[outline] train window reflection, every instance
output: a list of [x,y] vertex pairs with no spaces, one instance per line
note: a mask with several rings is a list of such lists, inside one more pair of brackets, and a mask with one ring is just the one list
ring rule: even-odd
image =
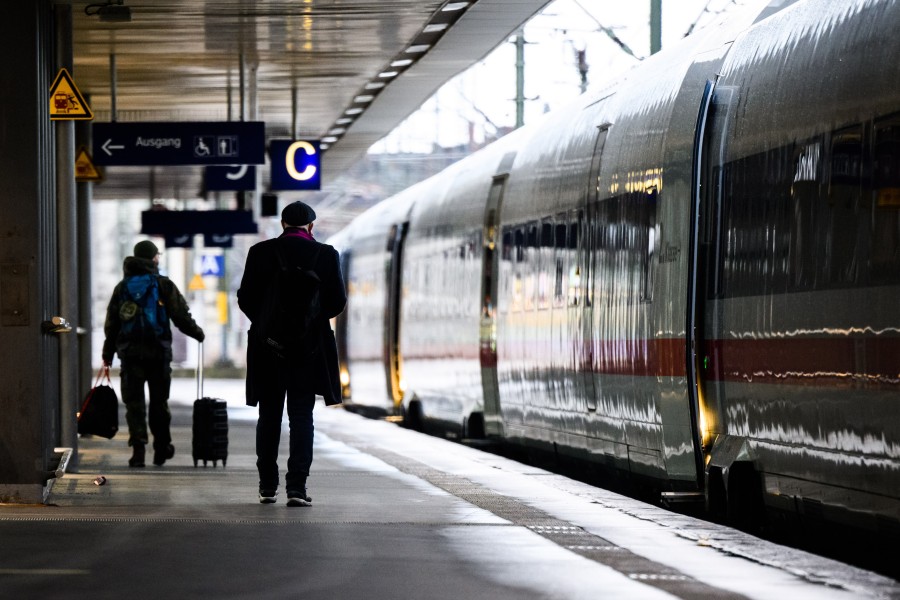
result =
[[516,262],[522,263],[525,259],[525,254],[524,250],[525,246],[525,237],[524,230],[521,226],[515,230],[515,240],[516,258]]
[[874,183],[875,207],[872,228],[871,276],[873,283],[893,283],[900,280],[900,120],[896,117],[876,124],[874,131]]
[[556,249],[563,249],[567,248],[567,238],[566,233],[567,229],[566,224],[562,223],[556,225],[555,244]]
[[501,256],[502,260],[510,261],[512,258],[512,251],[513,247],[512,242],[512,234],[508,228],[504,228],[502,236],[502,249]]
[[541,248],[550,248],[554,247],[553,236],[553,228],[552,224],[548,222],[544,222],[541,227],[540,244]]

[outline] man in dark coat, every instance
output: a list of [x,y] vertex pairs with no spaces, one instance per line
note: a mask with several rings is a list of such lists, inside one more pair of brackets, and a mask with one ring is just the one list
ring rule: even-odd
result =
[[[260,407],[256,436],[257,464],[259,475],[259,501],[266,504],[275,502],[279,483],[278,450],[286,395],[290,430],[289,454],[285,483],[288,506],[311,506],[311,500],[305,489],[313,454],[313,410],[316,394],[323,396],[326,405],[339,404],[341,397],[336,344],[329,320],[342,312],[346,303],[346,292],[341,272],[338,252],[332,246],[317,242],[312,235],[315,213],[311,207],[299,201],[285,207],[281,217],[282,233],[279,237],[258,243],[250,248],[237,297],[239,306],[251,321],[247,355],[246,404]],[[262,340],[260,333],[264,307],[280,268],[279,251],[285,264],[313,270],[320,278],[319,291],[321,311],[312,326],[311,342],[298,351],[279,352]]]
[[[161,466],[174,455],[170,429],[171,415],[168,404],[171,380],[172,338],[170,322],[185,334],[202,342],[205,336],[203,331],[192,318],[188,304],[174,283],[158,273],[159,253],[157,246],[148,239],[135,244],[133,255],[124,259],[124,279],[117,284],[108,305],[104,329],[105,333],[102,355],[103,365],[110,366],[116,353],[121,361],[121,389],[129,431],[129,444],[134,451],[128,466],[145,467],[145,447],[148,442],[147,409],[144,386],[149,387],[149,427],[153,437],[154,465]],[[134,296],[139,285],[141,293],[156,294],[153,324],[135,325],[143,312]],[[147,286],[157,287],[155,292]]]

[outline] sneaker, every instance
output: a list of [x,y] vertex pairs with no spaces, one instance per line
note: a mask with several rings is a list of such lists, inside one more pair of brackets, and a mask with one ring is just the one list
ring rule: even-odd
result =
[[168,444],[165,448],[158,450],[154,450],[154,455],[153,464],[157,466],[161,466],[169,459],[173,458],[175,453],[175,449],[172,444]]
[[277,493],[277,489],[259,489],[259,502],[262,504],[270,504],[276,502]]
[[288,491],[288,496],[287,505],[290,507],[307,507],[312,506],[312,499],[306,493],[306,489],[296,490]]

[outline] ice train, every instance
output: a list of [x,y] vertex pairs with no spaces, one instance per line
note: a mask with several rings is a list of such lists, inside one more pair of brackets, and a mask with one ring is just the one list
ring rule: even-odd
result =
[[712,513],[739,520],[783,513],[896,536],[900,527],[900,40],[900,2],[892,0],[782,0],[734,10],[729,18],[644,61],[613,84],[581,96],[576,103],[493,144],[365,212],[331,241],[341,250],[350,301],[336,326],[348,407],[400,417],[413,426],[441,426],[464,437],[486,436],[514,446],[539,448],[655,485],[667,501],[701,499]]

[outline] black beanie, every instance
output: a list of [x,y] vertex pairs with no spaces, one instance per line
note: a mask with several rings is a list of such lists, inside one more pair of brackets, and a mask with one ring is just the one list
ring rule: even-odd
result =
[[160,253],[156,245],[151,240],[145,240],[140,242],[139,242],[134,246],[133,253],[134,257],[151,260]]

